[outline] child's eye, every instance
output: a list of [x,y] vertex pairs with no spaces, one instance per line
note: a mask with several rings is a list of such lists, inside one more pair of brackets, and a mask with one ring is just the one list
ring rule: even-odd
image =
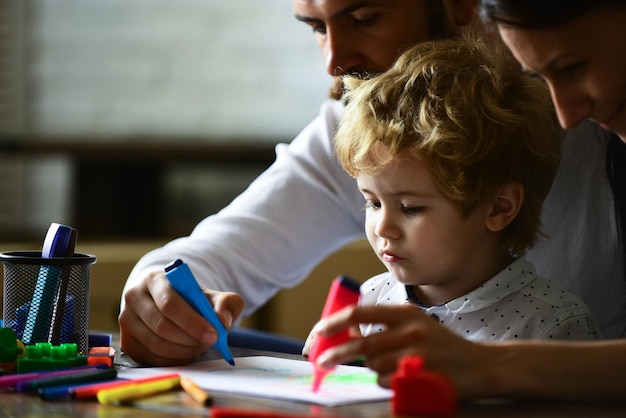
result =
[[420,213],[424,210],[424,207],[420,206],[412,206],[402,205],[402,212],[408,215],[416,215]]
[[368,201],[370,200],[368,200],[363,207],[363,209],[380,209],[381,205],[380,202]]

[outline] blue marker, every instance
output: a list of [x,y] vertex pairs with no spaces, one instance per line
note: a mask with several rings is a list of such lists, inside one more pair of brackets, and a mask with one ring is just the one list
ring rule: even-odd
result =
[[[63,342],[70,341],[74,326],[74,320],[66,324],[66,319],[71,319],[74,315],[74,308],[73,296],[67,294],[70,278],[70,273],[68,268],[61,270],[59,282],[50,329],[48,340],[51,344],[59,345]],[[51,252],[59,251],[59,255],[52,256],[71,257],[73,256],[78,233],[76,229],[60,224],[52,224],[51,228],[54,226],[58,227],[58,232],[56,238],[62,237],[62,243],[58,251],[55,247]],[[46,251],[46,242],[41,255],[45,257]]]
[[37,390],[41,399],[48,400],[53,400],[63,398],[69,398],[73,389],[80,386],[91,385],[97,382],[110,382],[116,379],[118,371],[114,368],[106,368],[104,369],[78,373],[73,375],[61,376],[55,378],[43,379],[31,382],[31,387]]
[[91,386],[95,384],[94,382],[83,382],[79,383],[72,383],[65,385],[56,385],[48,387],[43,387],[38,389],[39,397],[44,400],[70,399],[72,394],[75,389],[81,386]]
[[[30,307],[23,335],[23,342],[28,345],[48,341],[51,335],[57,341],[65,310],[65,293],[67,288],[68,272],[54,266],[41,266]],[[73,255],[77,233],[75,229],[56,223],[52,223],[47,232],[42,249],[42,258],[65,257]],[[59,289],[62,294],[58,295]]]
[[165,267],[165,273],[171,285],[193,308],[207,319],[215,329],[218,335],[217,342],[213,345],[222,355],[228,363],[234,366],[235,362],[227,344],[227,331],[219,319],[212,306],[199,286],[187,264],[181,260],[177,259]]

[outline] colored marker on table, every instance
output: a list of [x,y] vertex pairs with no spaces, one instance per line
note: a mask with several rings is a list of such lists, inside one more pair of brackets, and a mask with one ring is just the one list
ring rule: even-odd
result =
[[[360,296],[360,284],[353,280],[345,276],[339,276],[333,280],[331,287],[324,306],[321,318],[325,318],[342,309],[350,305],[357,304]],[[313,392],[317,392],[324,378],[333,369],[322,369],[316,366],[316,359],[327,349],[344,343],[349,340],[349,330],[344,330],[327,337],[316,336],[310,351],[308,359],[312,362],[314,371],[313,378]]]
[[181,386],[185,392],[191,396],[197,403],[203,406],[208,406],[212,405],[213,401],[211,394],[205,391],[189,378],[185,377],[181,377],[180,382]]
[[100,390],[97,394],[98,401],[102,404],[112,404],[128,402],[141,398],[154,395],[171,390],[180,386],[180,377],[174,377],[167,379],[162,379],[140,383],[135,383],[123,386]]
[[96,370],[80,371],[72,374],[50,377],[46,377],[29,381],[27,385],[22,383],[18,384],[18,391],[22,393],[33,391],[38,391],[42,388],[54,386],[58,386],[99,381],[115,379],[117,375],[117,370],[114,368],[104,368],[106,369]]
[[227,331],[219,319],[216,313],[198,284],[187,264],[181,260],[177,259],[165,267],[165,273],[172,287],[198,312],[208,320],[217,332],[218,338],[214,346],[220,352],[227,362],[233,366],[235,365],[233,357],[227,344],[227,339],[228,335]]
[[97,399],[97,394],[102,390],[116,388],[155,381],[181,377],[178,373],[166,373],[153,376],[135,379],[125,379],[127,380],[120,379],[106,382],[94,383],[83,386],[83,385],[74,387],[69,389],[68,394],[72,399],[80,400],[93,399]]
[[94,383],[93,381],[79,382],[73,382],[66,384],[56,384],[49,386],[40,387],[38,390],[39,397],[43,400],[47,400],[70,399],[73,391],[81,387],[89,387],[97,384],[102,385],[117,382],[116,378],[116,374],[111,373],[103,380],[99,380]]
[[112,378],[104,381],[92,382],[76,382],[65,385],[57,385],[39,388],[39,396],[44,400],[71,399],[77,400],[92,399],[97,399],[97,393],[101,390],[121,387],[138,383],[174,378],[180,376],[176,373],[165,374],[138,379],[129,380]]
[[29,372],[0,376],[0,390],[5,389],[17,389],[19,385],[25,386],[31,381],[48,377],[59,376],[73,374],[82,371],[105,369],[105,366],[97,365],[95,366],[78,366],[67,368],[50,370],[35,372]]

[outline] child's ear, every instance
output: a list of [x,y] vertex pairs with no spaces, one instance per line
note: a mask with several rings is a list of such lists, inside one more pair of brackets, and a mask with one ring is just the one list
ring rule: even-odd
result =
[[512,182],[505,185],[499,189],[487,216],[486,223],[487,229],[493,232],[497,232],[506,228],[516,217],[522,205],[524,197],[524,188],[520,183]]

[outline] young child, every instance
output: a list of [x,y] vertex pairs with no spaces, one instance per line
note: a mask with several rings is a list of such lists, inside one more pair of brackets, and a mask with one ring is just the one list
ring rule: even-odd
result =
[[[345,78],[347,106],[336,136],[336,153],[344,169],[354,177],[366,201],[366,231],[369,242],[389,271],[368,280],[361,287],[361,304],[414,304],[463,337],[478,341],[513,339],[596,339],[601,337],[589,311],[582,301],[539,276],[523,254],[540,239],[540,218],[543,201],[551,186],[558,166],[563,135],[558,124],[547,89],[541,82],[524,73],[504,48],[484,41],[460,38],[418,45],[404,53],[389,71],[370,79]],[[381,326],[374,324],[360,327],[363,334],[379,331]]]

